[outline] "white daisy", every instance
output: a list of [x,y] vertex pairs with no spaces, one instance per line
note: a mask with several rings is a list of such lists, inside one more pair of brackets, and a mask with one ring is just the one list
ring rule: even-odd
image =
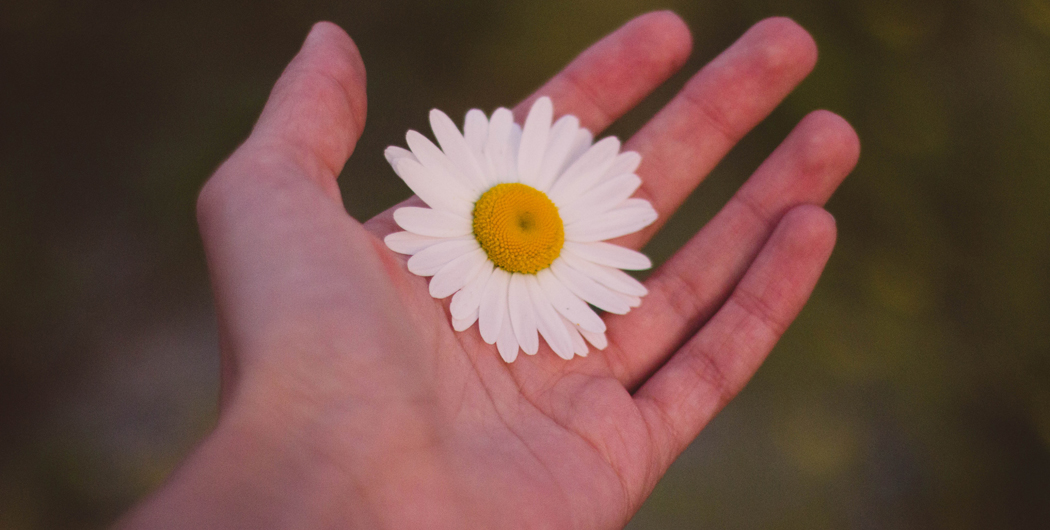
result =
[[604,322],[590,306],[620,315],[639,305],[647,288],[623,271],[650,269],[651,261],[641,253],[603,241],[638,231],[656,220],[658,214],[646,200],[630,197],[642,182],[634,172],[642,159],[638,152],[620,152],[620,142],[613,136],[592,144],[593,135],[569,114],[553,123],[552,101],[546,97],[536,100],[522,128],[514,123],[511,111],[500,107],[488,118],[478,109],[468,111],[462,135],[448,115],[432,109],[429,120],[440,148],[416,131],[407,132],[408,150],[392,146],[384,152],[393,169],[430,208],[404,207],[394,212],[395,222],[406,231],[389,234],[384,241],[395,252],[411,255],[406,266],[418,276],[430,276],[429,293],[438,300],[451,296],[452,327],[461,332],[477,322],[484,342],[495,345],[505,362],[514,362],[520,348],[530,355],[538,352],[538,332],[559,357],[587,356],[587,342],[601,350],[607,346]]

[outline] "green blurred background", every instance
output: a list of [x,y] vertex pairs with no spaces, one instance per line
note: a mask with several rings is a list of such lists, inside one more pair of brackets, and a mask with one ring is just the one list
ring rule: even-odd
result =
[[384,146],[403,143],[405,129],[426,130],[427,111],[435,106],[459,117],[471,106],[490,110],[520,100],[591,43],[637,14],[664,7],[676,10],[692,27],[695,54],[681,73],[608,132],[626,137],[675,93],[687,77],[755,22],[767,16],[788,15],[812,32],[822,52],[817,69],[785,103],[729,155],[647,250],[662,262],[710,217],[801,117],[818,107],[834,110],[856,126],[864,148],[860,164],[828,206],[839,222],[839,244],[809,305],[750,385],[678,460],[629,528],[1050,528],[1050,54],[1050,0],[614,0],[557,1],[289,0],[259,1],[6,0],[0,4],[0,484],[0,529],[102,528],[160,482],[213,423],[217,385],[216,330],[194,215],[195,193],[210,171],[245,137],[277,76],[316,19],[335,20],[354,37],[368,66],[369,112],[367,128],[340,181],[348,209],[358,219],[368,218],[409,194],[381,157]]

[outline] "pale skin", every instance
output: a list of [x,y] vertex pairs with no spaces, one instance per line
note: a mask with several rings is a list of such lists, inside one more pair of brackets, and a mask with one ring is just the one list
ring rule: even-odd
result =
[[[363,224],[346,214],[336,180],[365,125],[365,67],[352,40],[335,24],[319,23],[278,81],[251,135],[214,174],[199,195],[198,215],[216,300],[222,356],[221,408],[217,425],[162,487],[121,520],[124,528],[617,528],[627,523],[674,460],[721,408],[743,388],[810,295],[835,243],[835,223],[822,206],[856,163],[860,148],[855,133],[842,118],[822,110],[806,116],[715,217],[645,282],[651,293],[626,316],[605,315],[610,347],[567,363],[542,344],[539,353],[506,365],[473,327],[462,334],[452,331],[446,301],[429,297],[426,279],[408,273],[404,257],[387,250],[381,238],[394,230],[392,209]],[[764,118],[814,67],[817,51],[811,36],[789,19],[770,19],[760,22],[689,80],[678,95],[624,145],[642,154],[640,197],[648,199],[661,215],[653,226],[615,242],[639,249],[742,136]],[[688,29],[676,15],[660,11],[636,18],[586,51],[514,110],[519,122],[535,97],[550,95],[557,115],[572,113],[597,134],[682,66],[692,46]],[[344,178],[396,178],[389,175],[348,175]]]

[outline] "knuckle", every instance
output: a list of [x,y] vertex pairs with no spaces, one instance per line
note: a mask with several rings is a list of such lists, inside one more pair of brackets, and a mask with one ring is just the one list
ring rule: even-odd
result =
[[733,196],[732,201],[739,206],[753,219],[762,227],[762,233],[769,234],[774,230],[777,223],[779,215],[783,210],[775,210],[771,211],[769,207],[762,204],[759,198],[755,197],[745,189],[741,189]]
[[250,137],[246,142],[233,153],[204,183],[197,195],[196,210],[198,224],[203,228],[215,223],[231,210],[237,208],[246,201],[244,196],[246,190],[274,189],[283,180],[287,180],[294,170],[295,165],[281,151]]
[[770,332],[774,337],[778,337],[786,331],[787,325],[780,320],[777,316],[778,312],[773,308],[763,296],[755,293],[747,289],[741,288],[733,296],[734,303],[742,309],[747,315],[761,326]]
[[[653,469],[663,469],[673,461],[678,455],[681,447],[690,441],[680,429],[678,421],[668,413],[669,404],[651,395],[646,397],[651,405],[644,410],[650,412],[648,424],[650,444],[654,447],[661,448],[665,450],[653,453],[654,462]],[[661,476],[650,477],[651,482],[655,483]]]
[[720,409],[733,398],[736,392],[735,388],[728,377],[722,363],[706,345],[699,341],[695,341],[689,345],[686,353],[689,360],[688,367],[692,372],[697,382],[707,387],[709,392],[716,397],[716,410]]
[[591,80],[584,77],[583,72],[573,68],[568,68],[563,72],[566,83],[575,90],[591,109],[591,113],[597,116],[600,122],[605,123],[609,123],[615,118],[615,114],[609,110],[608,105],[600,93],[596,91]]
[[721,136],[723,140],[734,144],[743,134],[735,125],[730,116],[730,111],[699,92],[699,85],[696,90],[685,89],[682,94],[686,102],[696,110],[701,120],[705,121],[708,127]]
[[654,288],[666,302],[671,311],[684,324],[691,329],[697,322],[705,317],[706,309],[700,304],[697,294],[702,292],[701,288],[679,272],[673,272],[661,277]]
[[208,226],[215,218],[223,208],[227,192],[225,191],[224,180],[222,173],[222,168],[205,181],[197,195],[196,208],[196,213],[198,224],[201,228]]

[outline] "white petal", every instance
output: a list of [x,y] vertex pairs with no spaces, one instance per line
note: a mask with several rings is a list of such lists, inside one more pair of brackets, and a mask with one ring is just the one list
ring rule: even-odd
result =
[[489,123],[488,136],[484,149],[485,158],[492,171],[486,181],[487,187],[506,181],[506,177],[511,171],[507,162],[510,156],[508,152],[513,122],[513,113],[508,109],[499,107],[493,114]]
[[443,179],[452,179],[456,181],[463,187],[474,192],[480,193],[480,188],[457,168],[441,149],[419,132],[410,129],[406,134],[406,141],[418,161],[431,172]]
[[553,118],[553,106],[549,97],[542,97],[534,102],[525,121],[517,158],[517,168],[520,181],[529,186],[537,187],[540,169],[543,162]]
[[510,363],[514,362],[518,354],[519,346],[514,334],[512,325],[509,315],[504,313],[502,325],[496,342],[499,353],[501,357],[505,362]]
[[430,113],[430,124],[437,140],[445,154],[466,177],[478,187],[482,187],[485,182],[481,168],[469,145],[454,123],[446,114],[434,108]]
[[494,266],[488,259],[477,274],[459,291],[453,297],[450,306],[450,312],[454,318],[465,318],[472,312],[477,313],[485,286],[492,274]]
[[646,287],[636,279],[618,269],[597,264],[581,258],[570,250],[563,249],[560,258],[564,259],[568,265],[598,282],[610,288],[625,294],[638,297],[648,294]]
[[632,308],[638,308],[641,304],[641,298],[636,296],[624,295],[628,301],[629,306]]
[[547,193],[565,164],[568,156],[574,145],[574,140],[579,130],[579,119],[572,115],[565,115],[556,122],[551,128],[543,161],[535,187],[541,191]]
[[562,174],[585,153],[589,150],[593,143],[593,135],[588,129],[580,127],[577,131],[573,141],[573,145],[563,164],[556,173],[560,176]]
[[508,170],[506,178],[508,182],[516,182],[520,181],[517,169],[517,162],[520,144],[523,131],[521,127],[516,123],[512,123],[510,132],[507,140],[508,144],[506,152],[506,162]]
[[525,354],[534,355],[538,350],[538,340],[535,311],[529,295],[525,277],[527,275],[512,273],[510,278],[507,301],[508,309],[515,337]]
[[484,341],[489,344],[494,344],[499,336],[504,318],[507,313],[507,297],[510,274],[502,269],[495,268],[483,291],[480,303],[479,330]]
[[396,170],[396,163],[399,159],[405,158],[418,161],[418,159],[413,155],[411,151],[405,149],[397,146],[388,146],[384,151],[384,155],[390,165]]
[[606,335],[603,333],[592,333],[582,329],[578,330],[585,339],[599,350],[604,350],[608,345],[608,341]]
[[637,251],[609,243],[603,242],[594,242],[586,243],[566,241],[563,248],[580,257],[597,264],[627,270],[649,270],[652,266],[652,262],[647,256]]
[[474,311],[465,318],[461,319],[453,317],[452,320],[453,329],[458,332],[461,332],[469,329],[478,318],[478,310],[476,307]]
[[389,234],[383,239],[387,246],[393,251],[400,254],[412,255],[434,244],[448,240],[448,238],[425,236],[406,231],[402,231]]
[[432,208],[449,212],[465,218],[472,218],[473,204],[470,192],[453,179],[443,178],[430,172],[414,158],[402,158],[395,163],[395,170],[402,179],[416,195]]
[[437,273],[445,265],[462,256],[480,249],[476,241],[472,238],[459,238],[450,240],[427,247],[409,258],[407,265],[410,272],[420,276],[431,276]]
[[434,299],[444,299],[464,287],[481,269],[488,260],[485,251],[480,249],[461,256],[455,259],[444,266],[434,275],[429,284],[429,292]]
[[550,197],[559,206],[570,201],[574,197],[594,187],[613,164],[620,147],[620,141],[614,137],[606,137],[594,145],[585,153],[564,171],[551,188]]
[[551,305],[534,275],[522,275],[525,280],[535,313],[537,328],[553,351],[561,358],[569,360],[573,357],[573,348],[571,336],[567,332],[559,315]]
[[607,312],[618,314],[625,314],[629,312],[631,307],[620,293],[615,292],[600,284],[566,264],[560,257],[552,263],[550,270],[563,285],[583,300]]
[[606,240],[633,233],[653,223],[659,215],[648,202],[643,199],[630,199],[622,206],[598,215],[580,220],[565,226],[565,238],[570,241],[587,242]]
[[618,175],[634,173],[640,164],[642,159],[639,153],[632,151],[626,151],[619,154],[612,165],[606,173],[604,177],[613,177]]
[[603,320],[581,299],[564,286],[548,268],[536,274],[537,280],[553,307],[565,318],[573,324],[578,325],[594,332],[603,332],[607,329]]
[[585,340],[580,333],[579,328],[563,318],[562,321],[569,333],[572,339],[574,353],[582,357],[586,357],[589,352],[586,341]]
[[435,237],[451,237],[466,236],[473,233],[472,222],[468,219],[443,211],[418,207],[402,207],[394,212],[394,220],[401,228],[420,235]]
[[488,130],[488,120],[483,112],[478,109],[471,109],[466,115],[464,125],[464,137],[466,141],[479,161],[482,160],[484,146],[487,138]]
[[573,198],[569,198],[565,204],[558,209],[563,221],[566,225],[571,224],[581,219],[594,216],[620,206],[636,191],[642,182],[640,178],[633,174],[623,174],[604,181],[593,188]]

